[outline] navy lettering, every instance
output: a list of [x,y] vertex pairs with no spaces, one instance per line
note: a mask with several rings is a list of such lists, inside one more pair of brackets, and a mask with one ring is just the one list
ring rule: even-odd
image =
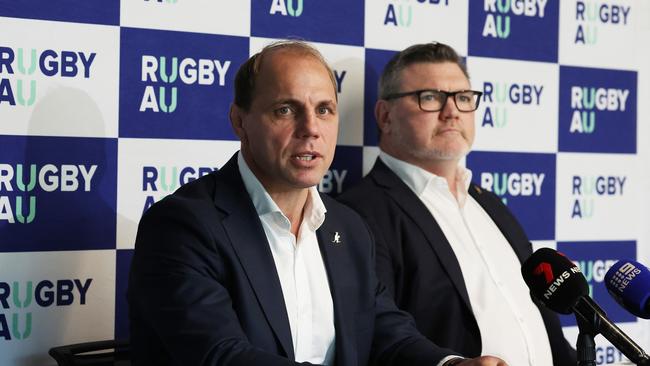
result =
[[48,280],[43,281],[39,282],[35,289],[35,299],[36,303],[42,307],[46,307],[52,305],[54,302],[54,293],[51,289],[55,286],[52,282]]
[[143,183],[142,187],[143,191],[147,191],[148,190],[147,186],[149,185],[150,186],[152,191],[157,191],[158,189],[156,187],[156,182],[158,178],[158,172],[156,168],[148,166],[144,166],[143,169]]
[[85,305],[86,299],[86,294],[92,282],[92,278],[88,278],[83,285],[81,284],[80,280],[76,279],[75,278],[74,282],[76,286],[79,291],[80,299],[80,303],[81,305]]
[[11,64],[14,60],[15,55],[14,52],[11,48],[5,47],[0,47],[0,74],[4,73],[3,69],[7,68],[6,69],[9,74],[13,74],[14,72],[12,68]]

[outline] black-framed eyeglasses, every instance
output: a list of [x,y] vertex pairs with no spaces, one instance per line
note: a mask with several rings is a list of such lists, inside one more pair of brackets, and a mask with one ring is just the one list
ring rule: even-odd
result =
[[428,89],[424,90],[419,90],[408,92],[389,94],[381,99],[390,100],[400,98],[411,95],[417,95],[420,109],[427,112],[436,112],[440,111],[444,108],[448,98],[453,97],[454,102],[458,110],[462,112],[470,112],[475,111],[478,107],[480,102],[480,98],[483,93],[479,91],[469,90],[463,90],[451,92],[432,89]]

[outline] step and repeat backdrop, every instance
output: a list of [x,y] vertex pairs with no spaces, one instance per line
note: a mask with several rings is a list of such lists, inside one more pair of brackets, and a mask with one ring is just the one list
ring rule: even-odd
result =
[[[650,264],[647,187],[650,158],[640,152],[649,138],[639,136],[648,89],[639,52],[646,52],[650,8],[641,1],[557,0],[190,0],[18,1],[0,0],[0,365],[51,365],[46,350],[55,345],[128,337],[128,313],[125,294],[137,223],[145,209],[183,184],[220,168],[240,146],[227,119],[236,69],[248,57],[273,40],[296,36],[314,43],[334,68],[339,95],[341,124],[336,159],[318,189],[335,196],[360,179],[372,165],[378,153],[373,107],[376,97],[378,75],[394,52],[415,43],[438,41],[452,45],[467,61],[473,87],[485,93],[476,117],[477,141],[466,162],[479,185],[498,194],[518,217],[535,245],[557,248],[576,261],[589,281],[592,296],[624,330],[648,349],[650,322],[630,315],[609,297],[602,282],[606,270],[619,259],[628,258]],[[621,362],[621,354],[598,336],[597,363]],[[567,339],[575,343],[577,332],[574,318],[562,317]]]

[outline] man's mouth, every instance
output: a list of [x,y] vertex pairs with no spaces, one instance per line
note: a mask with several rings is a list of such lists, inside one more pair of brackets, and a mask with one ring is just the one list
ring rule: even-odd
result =
[[313,155],[300,155],[296,156],[296,159],[303,161],[310,161],[314,159],[316,157]]
[[294,155],[293,158],[300,161],[311,161],[322,156],[318,153],[314,152],[302,152],[304,153],[299,153]]

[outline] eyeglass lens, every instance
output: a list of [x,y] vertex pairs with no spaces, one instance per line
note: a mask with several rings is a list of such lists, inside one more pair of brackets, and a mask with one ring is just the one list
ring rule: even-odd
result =
[[420,107],[425,111],[438,111],[443,108],[448,96],[453,94],[455,103],[458,110],[467,112],[477,110],[478,104],[479,96],[472,91],[452,93],[447,93],[443,91],[435,91],[434,90],[421,92],[419,96]]

